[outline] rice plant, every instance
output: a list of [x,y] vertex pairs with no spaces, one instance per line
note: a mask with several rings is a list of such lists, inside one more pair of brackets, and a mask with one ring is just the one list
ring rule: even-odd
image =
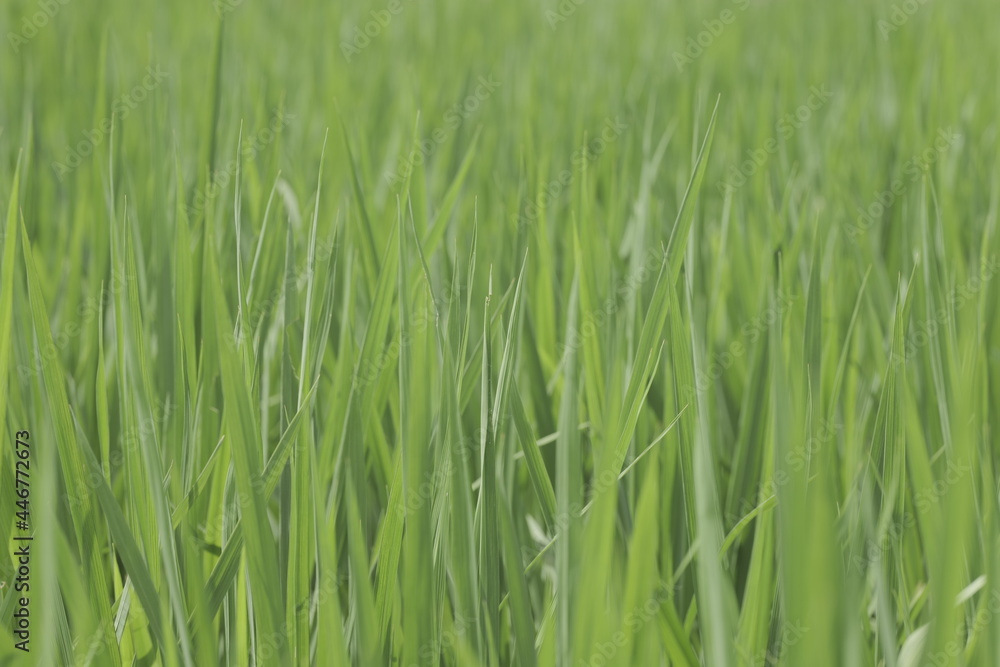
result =
[[796,2],[792,0],[416,2],[7,0],[0,17],[0,380],[0,665],[70,666],[761,667],[1000,665],[1000,513],[997,463],[1000,404],[998,77],[1000,6],[986,0]]

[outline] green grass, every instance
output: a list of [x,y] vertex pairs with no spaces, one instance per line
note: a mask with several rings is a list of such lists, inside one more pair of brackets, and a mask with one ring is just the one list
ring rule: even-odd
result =
[[[499,667],[1000,665],[1000,423],[1000,252],[996,3],[990,2],[719,0],[700,2],[319,3],[266,0],[160,3],[11,0],[0,10],[0,418],[0,667],[27,665],[353,665]],[[18,550],[30,534],[30,654],[16,649]],[[19,497],[17,432],[30,431],[30,530],[16,526]]]

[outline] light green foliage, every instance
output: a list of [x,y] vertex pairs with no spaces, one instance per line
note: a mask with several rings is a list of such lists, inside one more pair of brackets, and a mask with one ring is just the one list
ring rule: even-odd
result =
[[[1000,423],[1000,177],[999,6],[994,0],[797,2],[792,0],[423,2],[7,0],[0,16],[0,665],[522,667],[891,667],[1000,665]],[[16,648],[17,455],[14,433],[31,431],[31,653]]]

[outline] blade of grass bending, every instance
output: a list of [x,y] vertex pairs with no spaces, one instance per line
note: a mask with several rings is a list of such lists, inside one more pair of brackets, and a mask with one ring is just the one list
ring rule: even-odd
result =
[[[482,606],[486,609],[485,636],[495,642],[499,637],[500,572],[499,559],[500,550],[498,528],[498,496],[497,461],[494,422],[491,412],[492,396],[492,348],[490,328],[490,302],[492,295],[492,267],[490,281],[484,309],[485,313],[482,343],[482,364],[480,418],[480,459],[482,483],[477,503],[478,535],[479,586]],[[493,665],[499,658],[498,645],[490,643],[487,664]]]
[[[246,540],[249,582],[253,597],[254,620],[258,636],[271,637],[278,633],[282,606],[280,588],[274,574],[277,567],[277,552],[264,498],[259,484],[254,483],[262,471],[260,432],[255,422],[245,374],[235,343],[231,338],[232,324],[222,291],[214,254],[211,248],[206,248],[206,255],[208,290],[219,325],[216,329],[219,368],[226,405],[224,417],[232,452],[238,496],[244,509],[244,535]],[[283,641],[263,664],[285,664],[287,660],[287,644]]]
[[341,129],[349,167],[350,167],[351,185],[356,205],[360,213],[361,233],[363,242],[361,245],[362,255],[365,272],[369,285],[374,285],[378,282],[375,278],[383,273],[382,268],[389,265],[385,261],[379,262],[375,241],[372,231],[371,219],[366,204],[367,199],[363,191],[356,161],[350,143],[346,126],[341,117]]
[[660,353],[662,349],[662,336],[670,302],[670,287],[668,266],[665,257],[660,263],[660,268],[652,299],[647,312],[636,348],[635,358],[638,363],[632,374],[622,403],[625,408],[620,414],[614,437],[614,448],[608,461],[608,469],[617,474],[621,469],[627,455],[641,410],[646,401],[654,374],[659,365]]
[[[0,267],[0,427],[6,434],[7,401],[11,352],[11,343],[14,291],[14,276],[17,229],[16,225],[20,183],[21,153],[19,152],[11,189],[10,199],[8,203],[5,230],[3,237],[3,255]],[[5,489],[14,489],[14,477],[9,459],[5,456],[0,456],[0,475]],[[0,545],[9,545],[11,525],[9,521],[0,521]],[[2,572],[14,572],[9,557],[9,553],[3,552],[2,557]],[[14,502],[14,497],[3,494],[4,501]]]
[[498,432],[500,420],[506,412],[508,396],[513,376],[516,333],[520,330],[519,325],[521,317],[523,297],[522,287],[527,261],[527,253],[525,253],[517,281],[511,306],[511,313],[503,348],[500,367],[497,378],[496,391],[493,402],[491,414],[491,427],[494,434]]
[[[316,545],[313,488],[314,448],[312,423],[303,422],[299,428],[297,445],[293,450],[290,464],[291,484],[291,527],[288,554],[286,625],[291,633],[291,658],[297,665],[309,661],[310,645],[310,610],[311,580]],[[307,254],[307,281],[304,320],[302,326],[301,354],[298,371],[298,384],[294,392],[297,401],[296,412],[309,406],[304,397],[307,379],[312,375],[311,355],[317,353],[310,348],[317,289],[316,254],[317,232],[321,199],[323,169],[327,139],[325,134],[317,177],[316,196]],[[291,332],[289,318],[286,312],[285,327],[286,336]],[[288,381],[295,382],[290,373]],[[288,403],[286,409],[296,404]]]
[[366,665],[385,664],[378,641],[375,601],[369,577],[370,568],[362,533],[353,478],[347,476],[345,494],[348,547],[347,559],[351,577],[352,601],[352,611],[356,640],[358,663]]
[[416,237],[421,239],[420,243],[429,255],[433,253],[443,238],[446,231],[466,177],[472,164],[481,131],[481,128],[477,128],[464,157],[452,182],[442,198],[438,211],[434,215],[427,230],[422,237]]
[[451,513],[450,540],[451,572],[455,593],[454,605],[456,616],[464,620],[466,625],[472,628],[471,645],[479,656],[483,645],[478,601],[478,569],[476,555],[474,507],[469,471],[467,465],[471,451],[464,436],[459,405],[459,374],[455,368],[454,352],[445,345],[440,327],[438,333],[443,356],[442,383],[442,419],[446,421],[447,435],[446,442],[451,443],[448,453],[451,471],[448,481]]
[[555,493],[538,444],[532,431],[517,385],[516,381],[511,383],[511,391],[510,402],[514,424],[524,457],[527,470],[538,499],[546,527],[551,531],[555,528],[556,500]]
[[501,497],[498,503],[498,517],[500,521],[500,532],[505,568],[506,580],[509,588],[510,614],[514,637],[518,667],[535,667],[536,663],[534,622],[527,583],[524,577],[521,556],[521,550],[511,513],[511,502],[505,497]]
[[[84,562],[91,590],[91,600],[96,609],[104,635],[104,640],[109,647],[114,647],[113,620],[107,597],[107,587],[102,554],[103,547],[99,540],[104,531],[99,531],[92,525],[95,517],[93,499],[90,491],[87,487],[83,454],[91,452],[77,440],[65,386],[65,376],[62,372],[58,358],[47,358],[42,369],[46,398],[53,421],[60,464],[66,489],[70,498],[79,501],[70,503],[71,520],[80,550],[79,559]],[[21,237],[31,315],[39,350],[56,350],[52,336],[45,303],[26,227],[21,219]],[[160,602],[158,596],[144,600],[144,606],[151,603],[158,613]],[[119,652],[111,650],[112,665],[121,665]],[[162,641],[166,635],[162,634],[158,637]]]
[[[699,625],[701,629],[706,661],[713,666],[726,667],[733,664],[734,650],[736,599],[729,579],[718,556],[723,541],[720,504],[711,445],[709,439],[709,403],[700,392],[695,399],[696,422],[693,443],[693,477],[696,529],[699,548],[697,566]],[[689,315],[689,338],[692,342],[692,352],[694,377],[702,377],[703,353],[700,343],[703,338],[696,329],[694,318]]]
[[574,270],[566,322],[566,342],[567,348],[559,416],[559,436],[556,443],[556,496],[557,520],[566,523],[561,538],[555,545],[556,592],[558,599],[556,611],[556,654],[561,657],[560,666],[572,664],[573,658],[571,636],[576,609],[578,564],[581,542],[579,534],[580,519],[578,515],[583,503],[583,483],[581,469],[580,438],[578,427],[577,406],[578,396],[576,350],[573,338],[576,334],[578,318],[578,276],[580,269],[578,265]]
[[675,222],[670,235],[667,247],[667,262],[672,271],[672,283],[676,283],[681,269],[683,256],[686,251],[688,238],[694,218],[694,201],[697,197],[706,171],[708,162],[707,158],[710,153],[716,119],[721,99],[719,94],[693,169],[691,178],[688,184],[681,202]]
[[397,450],[384,518],[377,537],[375,558],[377,558],[376,585],[376,606],[380,644],[384,645],[390,632],[391,616],[397,592],[397,584],[399,577],[399,564],[402,546],[404,520],[407,507],[402,498],[402,461],[399,450]]
[[659,542],[660,521],[658,515],[660,499],[660,473],[658,449],[650,454],[646,464],[646,470],[635,511],[634,529],[629,542],[622,609],[623,613],[615,629],[622,634],[624,640],[616,643],[621,649],[620,664],[649,664],[658,660],[658,655],[651,655],[642,649],[648,647],[648,642],[643,643],[642,638],[651,634],[655,635],[656,626],[651,626],[651,619],[642,614],[637,614],[636,610],[648,611],[650,602],[655,606],[657,615],[661,606],[672,604],[670,591],[661,585],[657,549]]
[[[410,289],[407,259],[408,237],[405,227],[403,211],[398,210],[398,285],[400,342],[398,370],[399,386],[399,446],[401,450],[404,498],[420,497],[421,489],[432,480],[432,456],[431,393],[423,385],[434,386],[434,372],[430,361],[433,354],[427,327],[414,324],[414,316],[419,315],[424,322],[429,315],[427,285],[421,280]],[[426,609],[435,608],[439,593],[430,576],[434,569],[431,498],[426,497],[406,514],[403,538],[403,603],[407,612],[403,617],[404,642],[403,646],[404,664],[418,663],[425,658],[419,656],[420,648],[436,635],[437,620]]]
[[[172,632],[163,622],[160,598],[149,572],[146,562],[112,491],[104,480],[100,464],[86,443],[82,443],[83,463],[87,470],[87,484],[92,483],[92,491],[102,510],[115,544],[117,553],[121,560],[128,575],[128,580],[142,605],[154,636],[161,643],[171,638]],[[109,628],[114,631],[114,622]],[[110,646],[117,645],[117,639]]]
[[[156,434],[156,429],[152,429],[152,437],[139,437],[140,446],[149,487],[149,497],[152,502],[151,512],[155,518],[163,570],[167,580],[168,599],[175,618],[180,651],[185,665],[193,665],[191,647],[188,634],[186,605],[181,589],[181,571],[169,511],[169,505],[163,483],[164,477]],[[120,345],[131,345],[134,357],[129,359],[138,365],[133,372],[140,373],[141,379],[136,386],[138,401],[145,410],[142,416],[143,423],[151,423],[155,421],[148,409],[152,393],[148,372],[149,364],[144,345],[138,289],[139,285],[131,230],[126,227],[124,232],[125,238],[125,275],[128,324],[126,336]]]
[[[206,613],[209,618],[214,618],[231,588],[238,571],[245,544],[243,518],[234,525],[224,548],[209,577],[205,589]],[[291,419],[259,479],[254,482],[255,486],[262,489],[263,498],[269,499],[276,489],[288,458],[300,424],[304,416],[309,410],[310,400],[318,383],[318,378],[304,397],[302,406]],[[173,517],[174,528],[178,528],[185,515],[179,511],[185,506],[179,506]]]

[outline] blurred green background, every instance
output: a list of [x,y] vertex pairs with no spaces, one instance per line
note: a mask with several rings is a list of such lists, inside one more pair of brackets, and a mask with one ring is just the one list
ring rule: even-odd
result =
[[[9,630],[0,631],[0,664],[285,665],[1000,665],[996,437],[1000,348],[996,310],[1000,6],[986,0],[633,2],[276,2],[259,0],[157,3],[80,0],[5,0],[0,26],[0,199],[4,214],[0,349],[6,434],[28,427],[39,442],[32,468],[35,537],[32,654],[21,655]],[[2,512],[14,512],[14,450],[6,441],[0,464]],[[0,618],[7,629],[16,600],[1,591]],[[16,563],[2,556],[0,581],[12,581]]]

